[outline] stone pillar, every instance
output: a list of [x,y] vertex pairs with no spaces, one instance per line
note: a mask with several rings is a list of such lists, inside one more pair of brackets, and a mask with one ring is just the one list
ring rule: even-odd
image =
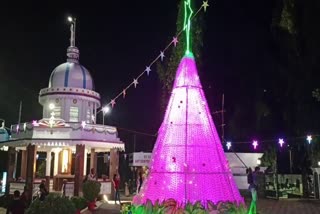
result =
[[13,147],[9,147],[8,150],[8,167],[7,180],[8,182],[12,182],[14,177],[14,172],[16,164],[15,162],[16,160],[16,155],[15,148]]
[[50,177],[51,167],[51,159],[52,159],[51,155],[51,151],[47,151],[46,158],[46,175],[44,176],[48,177],[46,176]]
[[85,149],[84,156],[84,162],[83,175],[86,176],[87,174],[87,162],[88,157],[87,153],[88,155],[88,151],[89,150]]
[[96,175],[97,173],[97,155],[94,148],[91,149],[90,164],[90,171],[93,167],[95,169]]
[[85,145],[76,145],[75,163],[75,171],[74,188],[74,196],[79,196],[79,192],[81,187],[82,187],[83,177],[84,161]]
[[58,181],[55,177],[58,173],[59,161],[59,155],[60,149],[55,149],[53,150],[54,154],[54,159],[53,174],[53,189],[57,191],[59,190],[59,185],[58,187],[59,182]]
[[6,190],[6,194],[9,194],[10,190],[10,182],[14,181],[13,180],[13,175],[16,163],[15,162],[15,148],[13,147],[9,147],[8,150],[8,162],[7,171],[8,169],[7,178],[7,182],[5,192]]
[[113,179],[114,174],[118,174],[119,162],[119,155],[117,149],[111,149],[110,152],[110,161],[109,174],[109,178],[112,179]]
[[50,187],[50,182],[51,162],[52,157],[51,154],[51,150],[49,151],[47,151],[46,160],[46,173],[45,175],[47,188],[49,191]]
[[53,176],[56,176],[58,173],[59,159],[59,152],[60,151],[56,150],[54,152],[54,171]]
[[26,184],[28,191],[28,198],[32,199],[33,189],[33,184],[35,175],[36,157],[36,149],[35,145],[33,145],[29,144],[27,147],[27,170]]
[[15,164],[13,174],[13,178],[17,180],[17,165],[18,153],[19,152],[15,151]]
[[[111,149],[110,152],[110,159],[109,174],[109,178],[112,179],[113,179],[114,174],[118,174],[119,162],[119,155],[117,149]],[[111,199],[114,199],[114,188],[112,185],[111,190]]]
[[25,181],[26,179],[26,177],[27,173],[26,175],[27,165],[27,152],[26,150],[22,150],[21,161],[21,168],[20,177],[22,177]]

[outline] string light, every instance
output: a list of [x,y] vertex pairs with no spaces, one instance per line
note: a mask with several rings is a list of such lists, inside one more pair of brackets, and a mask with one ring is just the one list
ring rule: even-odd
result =
[[[178,39],[182,32],[188,27],[188,22],[187,24],[171,41],[161,52],[160,50],[160,54],[156,56],[156,57],[147,67],[146,65],[146,69],[142,72],[126,87],[116,96],[108,103],[103,106],[108,106],[112,104],[111,101],[115,101],[113,103],[113,107],[115,104],[115,102],[121,95],[124,99],[125,98],[127,89],[128,89],[133,86],[136,88],[138,83],[139,78],[145,74],[149,75],[152,65],[158,61],[159,59],[162,61],[164,60],[165,56],[164,54],[167,49],[171,47],[171,45],[176,46],[178,42]],[[197,16],[200,11],[203,10],[206,12],[206,10],[209,5],[208,6],[208,1],[203,1],[203,3],[199,9],[194,13],[193,12],[189,14],[190,16],[189,15],[190,20]],[[97,113],[99,113],[104,110],[100,109]],[[189,1],[191,0],[186,0]]]
[[254,149],[256,149],[258,145],[258,141],[257,140],[253,140],[252,146],[253,144]]
[[231,142],[227,142],[226,145],[228,150],[230,150],[231,146],[232,146]]
[[308,143],[311,144],[312,138],[311,134],[310,136],[309,134],[306,139],[307,139]]
[[278,142],[280,145],[281,148],[285,142],[284,141],[281,137],[278,141]]

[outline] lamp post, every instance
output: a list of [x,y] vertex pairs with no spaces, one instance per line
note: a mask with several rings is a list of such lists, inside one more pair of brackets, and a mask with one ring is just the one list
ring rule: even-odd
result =
[[110,107],[109,106],[105,106],[102,108],[103,116],[103,124],[104,126],[104,122],[105,114],[106,114],[110,112]]

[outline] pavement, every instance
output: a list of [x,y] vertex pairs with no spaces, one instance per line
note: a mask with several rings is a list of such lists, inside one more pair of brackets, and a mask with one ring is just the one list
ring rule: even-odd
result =
[[[257,210],[259,214],[313,214],[320,213],[320,200],[301,200],[285,199],[281,200],[265,199],[259,199],[257,205]],[[248,208],[250,203],[250,202],[249,201],[246,203]]]
[[[320,200],[307,200],[298,199],[300,200],[294,199],[276,200],[270,199],[260,199],[257,204],[257,209],[259,214],[315,214],[320,213]],[[114,214],[120,214],[120,207],[121,206],[112,204],[104,203],[94,212],[92,213],[97,214],[103,214],[107,213]],[[250,203],[250,199],[247,199],[246,203],[249,208]]]

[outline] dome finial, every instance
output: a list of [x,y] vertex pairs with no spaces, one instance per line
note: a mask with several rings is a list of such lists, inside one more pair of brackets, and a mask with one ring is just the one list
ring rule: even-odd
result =
[[70,15],[68,18],[68,20],[71,24],[70,29],[71,34],[70,37],[70,45],[71,47],[75,47],[75,40],[76,24],[76,18],[72,18]]
[[70,29],[71,36],[70,34],[70,45],[67,50],[67,54],[68,58],[67,60],[68,62],[79,63],[79,49],[75,46],[75,42],[76,24],[76,18],[70,17],[69,15],[68,20],[71,24]]

